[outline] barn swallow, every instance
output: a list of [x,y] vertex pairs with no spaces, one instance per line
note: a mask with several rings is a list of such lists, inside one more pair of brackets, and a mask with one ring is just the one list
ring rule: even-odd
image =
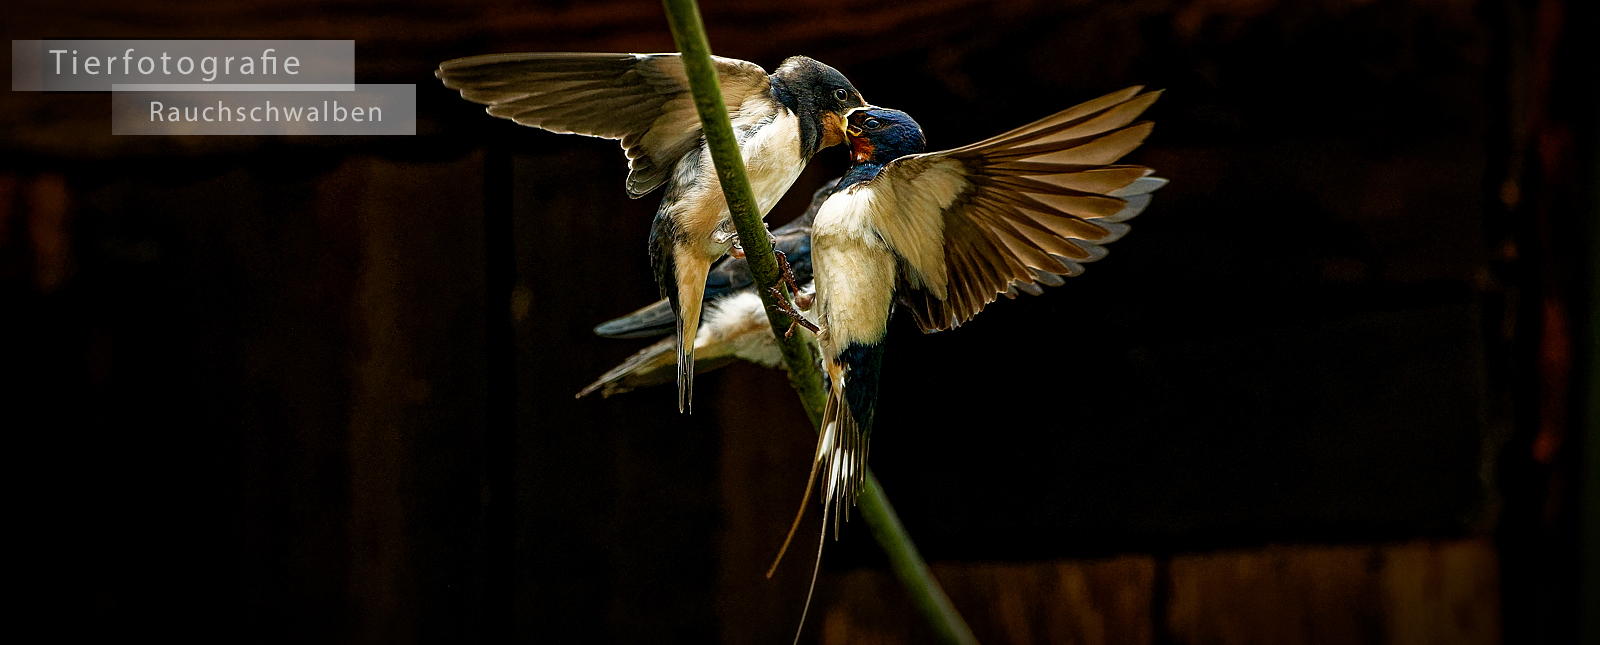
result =
[[1149,176],[1151,168],[1113,163],[1142,143],[1153,127],[1150,122],[1132,122],[1161,95],[1132,86],[986,140],[951,150],[924,154],[925,138],[918,124],[905,112],[869,106],[847,115],[846,135],[853,164],[813,221],[813,266],[816,295],[811,311],[820,327],[818,338],[830,386],[806,497],[821,473],[824,535],[831,504],[836,535],[840,516],[855,501],[864,478],[888,322],[897,303],[910,311],[924,334],[949,329],[966,322],[1001,295],[1040,292],[1040,285],[1058,285],[1107,253],[1102,246],[1127,233],[1125,221],[1140,213],[1166,180]]
[[[734,239],[726,203],[705,142],[679,54],[523,53],[471,57],[442,63],[435,75],[468,100],[488,105],[489,114],[550,131],[619,139],[629,160],[628,195],[638,198],[665,184],[665,195],[652,224],[649,245],[656,280],[676,317],[679,412],[691,411],[695,345],[700,319],[704,284],[712,263],[729,250]],[[712,57],[760,213],[765,217],[818,150],[843,142],[843,116],[848,110],[866,105],[858,91],[839,71],[805,56],[786,59],[773,74],[747,61]]]
[[1000,296],[1037,292],[1083,272],[1083,264],[1105,257],[1104,245],[1127,233],[1126,221],[1144,210],[1153,192],[1166,183],[1146,167],[1113,163],[1142,143],[1152,129],[1151,122],[1132,122],[1161,95],[1136,86],[1099,98],[981,142],[943,152],[923,153],[924,137],[919,125],[904,112],[869,106],[847,116],[847,137],[853,164],[832,197],[821,206],[813,226],[813,264],[819,339],[831,385],[814,466],[822,470],[823,500],[841,510],[855,499],[864,475],[888,320],[897,303],[909,310],[924,334],[959,327]]
[[[782,357],[745,259],[728,257],[713,267],[708,277],[703,299],[705,316],[696,338],[696,371],[702,373],[716,369],[736,359],[742,359],[772,369],[782,366]],[[580,391],[577,398],[599,391],[606,397],[639,388],[671,382],[673,376],[667,370],[674,362],[676,339],[674,335],[646,347]],[[811,224],[820,205],[832,194],[837,183],[837,178],[814,193],[812,204],[801,216],[773,231],[776,249],[785,254],[791,264],[794,277],[801,286],[797,299],[803,311],[809,308],[812,275],[810,245]],[[668,301],[663,299],[625,316],[602,323],[593,330],[598,336],[614,338],[654,337],[674,333],[674,316]],[[816,338],[808,334],[803,337],[814,344]]]

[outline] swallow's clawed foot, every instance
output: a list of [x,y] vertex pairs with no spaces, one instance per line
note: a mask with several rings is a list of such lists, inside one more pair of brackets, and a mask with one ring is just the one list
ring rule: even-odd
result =
[[814,334],[819,333],[819,328],[815,325],[802,317],[795,317],[785,333],[785,338],[791,338],[797,325],[804,326]]
[[768,292],[773,296],[777,309],[790,317],[792,322],[785,334],[786,338],[792,337],[796,325],[804,327],[815,334],[819,332],[820,328],[805,318],[786,297],[779,285],[768,288]]
[[[743,259],[747,256],[738,237],[737,231],[733,228],[731,220],[722,225],[713,235],[713,239],[716,244],[729,244],[728,254],[736,259]],[[782,258],[782,252],[777,250],[777,238],[771,231],[767,231],[769,245],[772,245],[779,258],[780,264],[784,267],[787,275],[786,260]],[[792,282],[792,275],[789,280]]]
[[789,286],[789,293],[793,294],[795,299],[792,303],[787,300],[781,290],[776,285],[770,289],[776,301],[780,302],[784,313],[790,316],[793,321],[785,334],[786,338],[792,336],[796,324],[804,327],[814,333],[819,331],[818,327],[806,319],[796,310],[796,306],[802,309],[809,309],[813,297],[803,295],[795,280],[791,265],[783,252],[775,247],[774,251],[780,270],[780,284]]
[[794,294],[798,298],[801,291],[796,282],[791,265],[787,258],[785,253],[774,246],[775,257],[780,269],[780,283],[788,286],[791,294]]

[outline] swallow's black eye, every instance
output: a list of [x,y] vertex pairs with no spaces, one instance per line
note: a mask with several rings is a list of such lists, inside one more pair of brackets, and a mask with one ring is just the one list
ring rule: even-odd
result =
[[868,117],[863,123],[863,126],[867,129],[872,130],[876,130],[882,125],[880,121],[875,118]]
[[843,88],[836,88],[833,93],[834,98],[841,102],[848,100],[849,94],[847,90]]

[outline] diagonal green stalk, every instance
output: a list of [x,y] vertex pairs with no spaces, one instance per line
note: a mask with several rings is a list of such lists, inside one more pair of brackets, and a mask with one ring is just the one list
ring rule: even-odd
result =
[[[820,429],[826,394],[816,355],[800,336],[785,338],[792,319],[776,309],[777,302],[769,289],[779,283],[780,270],[761,215],[758,210],[726,108],[696,0],[662,0],[675,41],[680,51],[708,147],[757,289],[765,305],[792,383],[815,429]],[[941,642],[952,645],[976,645],[976,639],[933,576],[870,470],[857,500],[863,518],[890,561],[891,567]]]
[[915,607],[924,617],[936,635],[937,642],[952,645],[977,645],[977,639],[937,582],[906,530],[870,468],[858,500],[858,507],[872,534],[886,553],[891,569],[907,590]]

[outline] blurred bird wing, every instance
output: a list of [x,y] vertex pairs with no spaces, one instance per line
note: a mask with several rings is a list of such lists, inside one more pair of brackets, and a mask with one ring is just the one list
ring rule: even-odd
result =
[[627,315],[604,322],[594,328],[594,333],[598,336],[617,339],[653,337],[674,333],[676,326],[676,316],[667,299],[663,298],[654,303],[641,308]]
[[903,157],[887,165],[873,181],[879,193],[893,196],[891,208],[876,209],[873,227],[900,259],[900,299],[911,311],[924,332],[948,329],[965,323],[1001,294],[1038,293],[1040,285],[1061,285],[1061,277],[1081,274],[1082,264],[1105,256],[1103,246],[1127,232],[1125,221],[1143,210],[1153,190],[1166,183],[1141,166],[1111,164],[1141,144],[1151,131],[1151,122],[1132,123],[1161,94],[1134,87],[1082,104],[999,136],[954,150]]
[[[666,182],[678,160],[695,147],[701,137],[700,123],[679,54],[571,53],[519,53],[478,56],[443,62],[435,73],[448,88],[459,90],[464,99],[487,105],[489,114],[553,132],[619,139],[631,164],[627,185],[629,194],[638,198]],[[713,57],[726,105],[731,112],[770,89],[768,75],[760,66],[741,60]]]

